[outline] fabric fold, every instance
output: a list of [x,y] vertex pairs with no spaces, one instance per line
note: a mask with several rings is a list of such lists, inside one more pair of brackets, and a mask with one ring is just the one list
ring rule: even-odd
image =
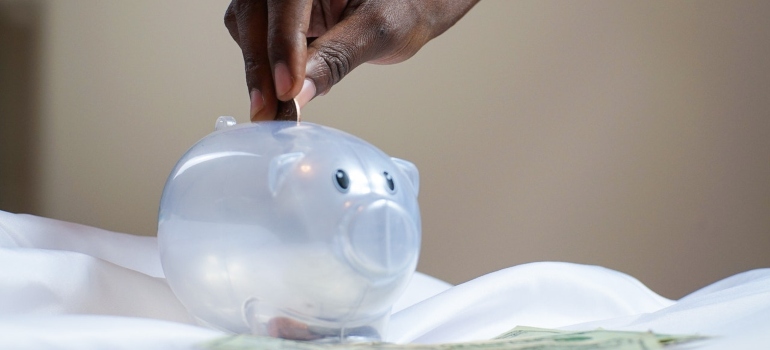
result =
[[420,343],[451,342],[492,338],[518,325],[552,328],[588,321],[655,311],[673,304],[673,302],[654,293],[636,279],[623,273],[600,267],[556,262],[541,262],[521,265],[494,272],[457,286],[399,312],[393,315],[388,340],[401,343],[414,342]]

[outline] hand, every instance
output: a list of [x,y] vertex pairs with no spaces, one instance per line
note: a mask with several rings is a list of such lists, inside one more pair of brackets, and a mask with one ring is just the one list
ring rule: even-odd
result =
[[404,61],[416,53],[421,47],[456,23],[479,0],[351,0],[232,0],[225,14],[225,25],[243,52],[247,84],[251,101],[250,120],[274,120],[279,101],[288,101],[295,98],[302,107],[315,96],[325,94],[354,68],[363,63],[390,64]]

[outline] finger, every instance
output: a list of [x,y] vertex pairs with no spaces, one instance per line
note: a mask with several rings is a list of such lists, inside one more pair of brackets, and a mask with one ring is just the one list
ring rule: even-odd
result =
[[224,23],[229,33],[235,42],[239,43],[238,29],[234,7],[237,1],[238,0],[233,0],[228,6],[225,12]]
[[270,62],[272,67],[276,94],[277,98],[283,101],[287,101],[295,97],[300,91],[304,79],[306,56],[306,38],[313,2],[312,0],[268,0],[268,32],[267,37]]
[[[332,27],[341,20],[344,11],[348,5],[348,0],[329,0],[325,1],[313,1],[313,3],[307,36],[310,37],[317,37],[323,35],[327,30],[327,29]],[[353,4],[351,8],[356,7]]]
[[247,86],[249,90],[250,100],[250,117],[252,121],[275,119],[277,103],[273,86],[272,75],[267,49],[267,4],[263,1],[235,0],[233,6],[237,28],[238,43],[241,48],[244,59]]

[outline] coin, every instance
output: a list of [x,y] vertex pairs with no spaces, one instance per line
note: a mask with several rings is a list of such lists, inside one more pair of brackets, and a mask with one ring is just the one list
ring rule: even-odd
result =
[[320,337],[311,333],[308,329],[308,325],[304,323],[285,317],[277,317],[270,320],[267,325],[267,331],[269,336],[274,337],[293,340],[299,340],[306,341],[318,339]]
[[301,118],[300,108],[296,99],[293,99],[289,101],[278,101],[277,114],[275,120],[291,121],[295,121],[300,122]]

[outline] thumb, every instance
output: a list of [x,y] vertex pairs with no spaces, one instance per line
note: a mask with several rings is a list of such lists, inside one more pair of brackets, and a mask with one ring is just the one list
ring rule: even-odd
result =
[[[361,6],[308,46],[306,70],[306,81],[300,94],[300,103],[305,102],[317,95],[325,94],[355,68],[361,64],[370,61],[374,61],[386,63],[394,63],[404,60],[413,54],[412,50],[404,50],[401,46],[411,41],[415,42],[419,41],[426,42],[428,37],[410,31],[413,27],[402,23],[398,25],[392,21],[394,15],[385,15],[381,8]],[[409,31],[412,40],[402,40]],[[308,88],[308,81],[314,85]],[[307,96],[311,91],[313,96]]]

